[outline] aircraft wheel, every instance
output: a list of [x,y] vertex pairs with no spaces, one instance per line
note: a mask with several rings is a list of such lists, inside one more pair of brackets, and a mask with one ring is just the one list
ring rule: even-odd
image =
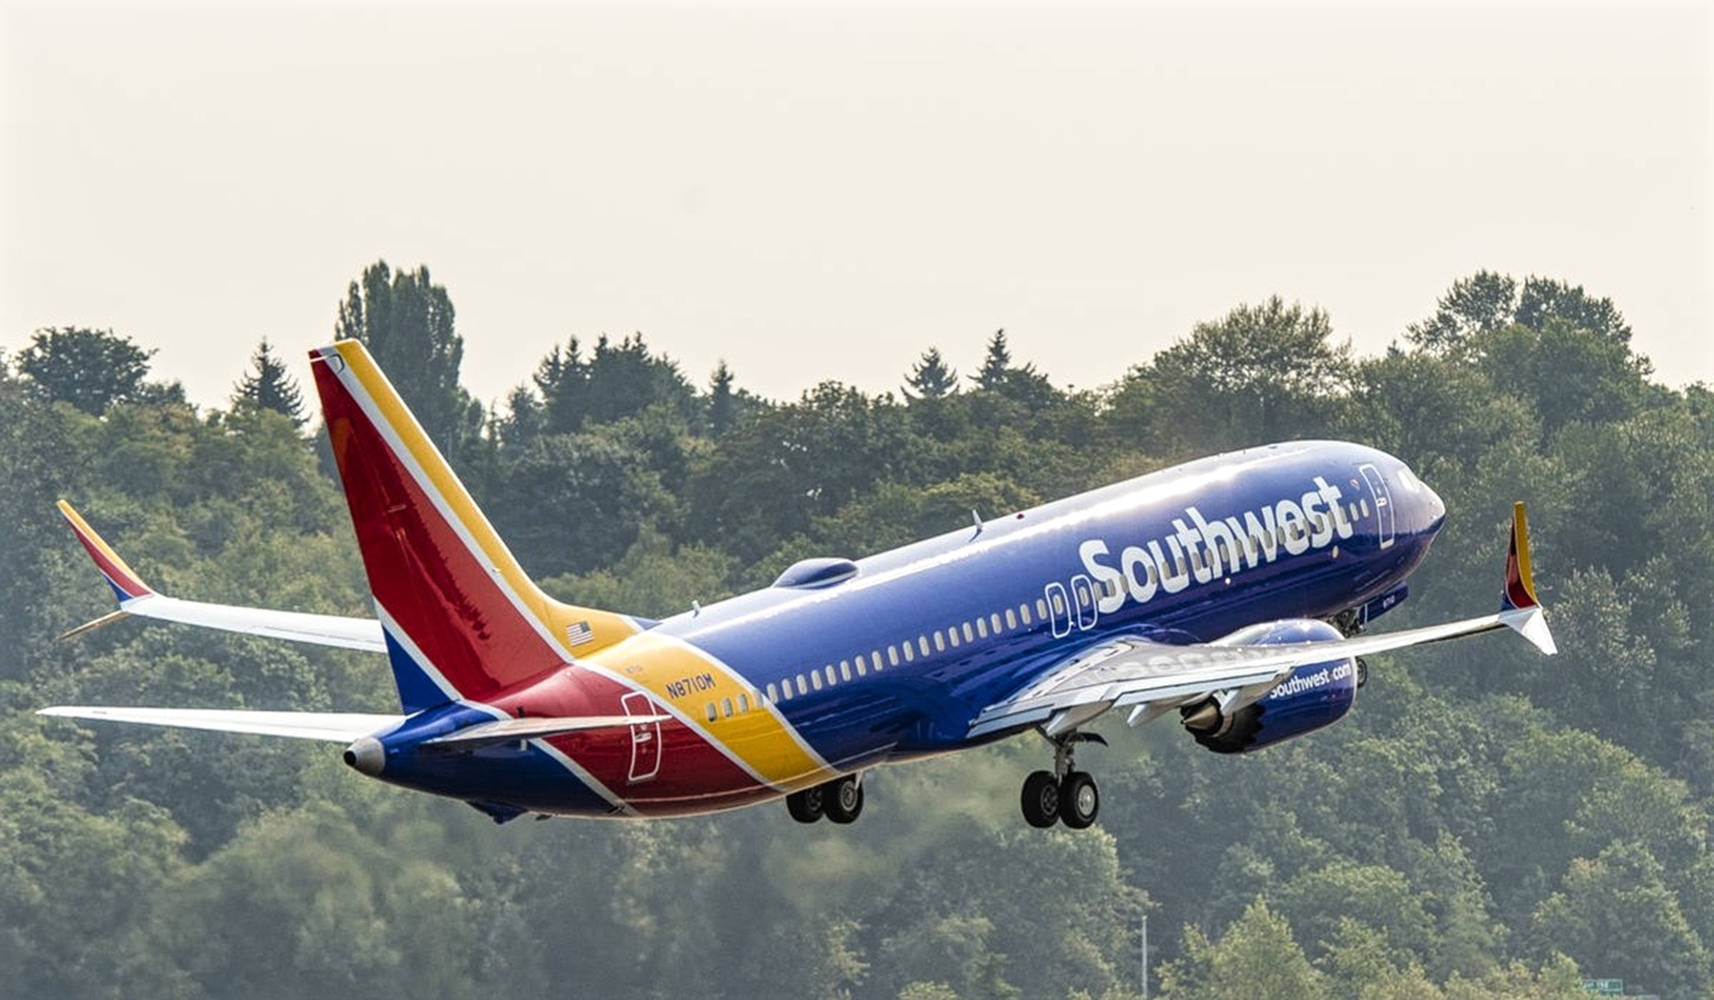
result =
[[1059,783],[1052,772],[1043,770],[1030,773],[1022,784],[1021,805],[1024,817],[1030,825],[1039,828],[1050,828],[1059,818],[1061,799]]
[[858,818],[864,805],[864,791],[860,776],[854,775],[838,779],[823,786],[824,813],[829,820],[838,824],[849,824]]
[[825,797],[823,786],[816,786],[795,793],[789,794],[786,799],[789,815],[799,823],[814,823],[824,815]]
[[1086,772],[1073,771],[1068,773],[1060,786],[1060,819],[1068,828],[1083,829],[1093,824],[1099,812],[1100,798],[1097,786],[1091,775]]

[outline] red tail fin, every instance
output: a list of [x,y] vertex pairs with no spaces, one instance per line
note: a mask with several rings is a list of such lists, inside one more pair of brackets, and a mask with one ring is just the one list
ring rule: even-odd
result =
[[625,638],[639,630],[635,621],[621,614],[561,604],[546,595],[528,578],[360,342],[346,339],[310,353],[315,381],[371,589],[383,627],[401,699],[409,712],[463,697],[477,698]]

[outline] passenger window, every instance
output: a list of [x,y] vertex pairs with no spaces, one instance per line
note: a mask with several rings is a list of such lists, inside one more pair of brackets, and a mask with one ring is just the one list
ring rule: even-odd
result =
[[822,678],[819,671],[811,671],[810,678],[813,689],[817,691],[821,690],[823,686]]
[[723,716],[730,718],[734,713],[734,708],[732,699],[729,697],[722,699]]
[[827,682],[830,686],[837,682],[837,680],[834,666],[830,664],[825,667],[825,673]]
[[797,694],[804,695],[808,693],[808,685],[805,676],[800,673],[796,678]]
[[741,692],[738,698],[738,710],[740,714],[750,712],[750,700],[748,694]]
[[882,653],[877,649],[871,652],[871,657],[874,668],[876,672],[880,672],[883,668]]
[[976,621],[975,625],[978,638],[986,639],[988,636],[987,618],[979,617]]
[[777,689],[775,684],[770,682],[766,688],[766,694],[767,700],[770,704],[777,703],[778,699],[777,694]]
[[957,627],[952,627],[947,630],[947,638],[950,645],[955,648],[960,644]]
[[844,681],[851,681],[852,676],[849,660],[842,660],[839,665],[841,679]]
[[959,628],[962,633],[963,639],[967,642],[974,640],[974,632],[971,623],[967,621],[962,623]]
[[888,660],[889,665],[897,667],[900,662],[896,646],[890,644],[887,648]]
[[1369,516],[1369,507],[1366,497],[1360,501],[1359,508],[1361,512],[1361,516],[1365,518]]
[[856,674],[860,677],[866,675],[866,667],[865,656],[862,654],[857,654],[855,658]]
[[1053,610],[1056,615],[1065,611],[1063,597],[1056,591],[1053,595],[1052,600],[1052,606]]
[[913,661],[915,657],[914,644],[908,641],[903,644],[903,654],[905,662],[909,663]]
[[706,706],[706,717],[708,722],[714,722],[717,718],[717,710],[714,702],[709,702]]
[[920,654],[926,657],[930,655],[929,642],[926,636],[919,635],[918,643]]
[[1047,602],[1042,598],[1037,598],[1035,602],[1035,608],[1037,613],[1037,617],[1045,621],[1048,617]]
[[[1007,630],[1015,630],[1017,627],[1017,619],[1012,609],[1008,607],[1005,612],[1005,624]],[[995,628],[998,631],[1000,625],[996,624]]]

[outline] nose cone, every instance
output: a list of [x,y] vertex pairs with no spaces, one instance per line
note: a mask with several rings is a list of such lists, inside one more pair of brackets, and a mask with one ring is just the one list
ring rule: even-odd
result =
[[1446,513],[1446,507],[1441,497],[1427,483],[1422,483],[1421,488],[1424,521],[1426,530],[1431,533],[1438,532],[1443,524]]
[[350,744],[344,752],[342,758],[345,763],[361,773],[373,777],[380,775],[384,767],[385,761],[384,749],[381,743],[373,737],[363,737]]

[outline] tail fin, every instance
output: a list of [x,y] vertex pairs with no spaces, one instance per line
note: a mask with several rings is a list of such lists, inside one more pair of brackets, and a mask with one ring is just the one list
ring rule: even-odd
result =
[[567,605],[548,597],[526,575],[360,341],[344,340],[310,353],[313,374],[400,696],[406,710],[413,712],[462,697],[477,698],[614,643],[640,630],[638,622],[622,614]]

